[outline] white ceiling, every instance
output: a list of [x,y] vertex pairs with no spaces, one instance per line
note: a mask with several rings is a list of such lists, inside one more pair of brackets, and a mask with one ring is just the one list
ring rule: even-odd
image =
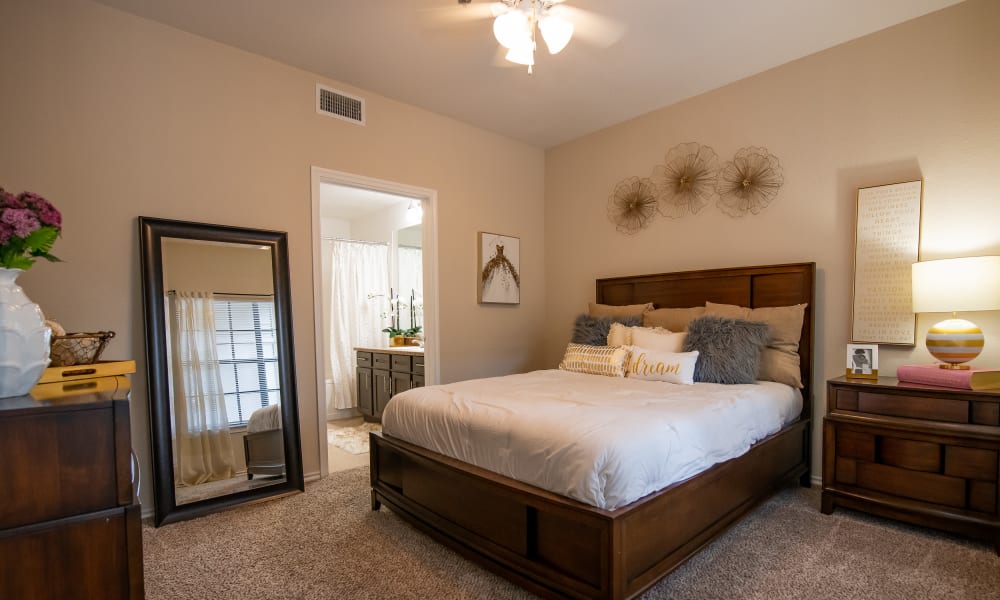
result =
[[320,213],[323,218],[335,218],[350,221],[361,219],[392,206],[411,203],[411,198],[367,189],[327,183],[321,183],[320,188]]
[[540,47],[533,76],[523,67],[497,67],[497,48],[489,18],[469,18],[483,13],[487,0],[477,0],[465,7],[452,0],[98,0],[102,3],[182,29],[545,148],[552,146],[847,41],[954,4],[961,0],[565,0],[564,6],[588,11],[591,18],[604,16],[621,26],[622,36],[612,45],[587,43],[586,22],[577,21],[578,33],[563,52],[552,57]]

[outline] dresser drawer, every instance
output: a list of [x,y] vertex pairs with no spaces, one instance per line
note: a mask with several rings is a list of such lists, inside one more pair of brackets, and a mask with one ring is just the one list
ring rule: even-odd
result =
[[406,355],[391,355],[391,370],[405,372],[410,372],[411,368],[411,357]]
[[362,368],[370,368],[373,364],[372,353],[364,351],[358,351],[356,354],[356,366]]
[[[130,577],[130,551],[141,552],[141,541],[131,549],[128,529],[130,518],[137,531],[139,514],[137,505],[134,510],[119,508],[47,524],[25,527],[13,532],[0,532],[0,556],[4,557],[0,569],[0,598],[26,598],[73,600],[86,600],[95,598],[124,600],[131,597],[141,597],[141,574],[136,596],[132,596]],[[141,553],[137,558],[141,566]]]
[[391,359],[389,354],[381,353],[372,353],[372,359],[373,367],[380,369],[389,370],[391,363]]
[[[118,458],[116,451],[114,402],[102,406],[80,410],[61,410],[0,420],[0,481],[3,487],[3,500],[0,504],[0,530],[81,513],[111,508],[119,505],[120,488],[131,489],[130,474],[117,472]],[[125,445],[125,465],[129,453]]]

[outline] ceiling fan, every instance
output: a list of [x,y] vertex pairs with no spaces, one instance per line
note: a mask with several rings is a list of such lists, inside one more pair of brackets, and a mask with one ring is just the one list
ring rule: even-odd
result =
[[457,0],[461,8],[457,9],[457,13],[439,14],[442,19],[454,22],[493,18],[493,34],[505,50],[504,59],[508,62],[527,66],[529,75],[533,70],[535,51],[538,47],[537,38],[541,37],[550,54],[556,54],[564,49],[574,35],[599,46],[608,47],[622,38],[625,27],[610,19],[591,11],[567,5],[563,0],[500,0],[473,4],[471,0]]

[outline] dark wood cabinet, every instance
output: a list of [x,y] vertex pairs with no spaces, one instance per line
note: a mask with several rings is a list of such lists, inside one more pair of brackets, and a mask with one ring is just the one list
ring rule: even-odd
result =
[[373,383],[375,399],[373,418],[380,420],[385,407],[392,395],[392,376],[391,372],[387,370],[375,369],[373,372]]
[[140,508],[134,493],[128,402],[129,384],[127,377],[119,376],[90,380],[39,385],[29,396],[0,399],[0,480],[4,483],[0,498],[0,598],[39,599],[142,599],[143,589]]
[[358,366],[357,371],[358,408],[361,413],[370,415],[374,413],[374,402],[373,379],[372,369]]
[[829,381],[824,434],[822,510],[829,515],[838,505],[991,541],[1000,555],[1000,391],[973,391],[902,383],[892,377],[875,380],[848,380],[842,377]]
[[394,350],[356,349],[358,409],[367,421],[380,421],[384,409],[393,395],[415,387],[422,387],[424,383],[424,358],[421,353],[410,350]]

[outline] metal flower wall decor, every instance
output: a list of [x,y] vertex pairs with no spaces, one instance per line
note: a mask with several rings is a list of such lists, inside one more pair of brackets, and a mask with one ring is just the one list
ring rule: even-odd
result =
[[718,174],[716,189],[719,196],[717,204],[722,211],[733,217],[742,217],[748,213],[757,214],[771,203],[784,183],[781,167],[777,158],[768,152],[767,148],[755,147],[746,147],[738,151],[732,161],[727,162]]
[[715,193],[717,156],[713,148],[692,142],[677,145],[669,150],[665,156],[664,163],[654,167],[652,177],[659,190],[659,213],[671,218],[680,218],[689,213],[695,214],[708,204]]
[[628,234],[633,234],[648,225],[656,215],[658,190],[656,185],[648,178],[641,178],[633,176],[625,179],[617,184],[608,201],[607,211],[609,220],[616,225],[616,229],[620,232]]
[[784,182],[780,161],[765,148],[751,146],[740,149],[732,159],[719,168],[717,155],[711,147],[694,142],[678,144],[666,152],[664,163],[655,166],[650,178],[629,177],[619,182],[609,198],[607,211],[609,219],[621,233],[633,234],[650,225],[657,212],[674,219],[697,213],[714,199],[717,207],[723,212],[733,217],[742,217],[748,214],[758,214],[774,200]]

